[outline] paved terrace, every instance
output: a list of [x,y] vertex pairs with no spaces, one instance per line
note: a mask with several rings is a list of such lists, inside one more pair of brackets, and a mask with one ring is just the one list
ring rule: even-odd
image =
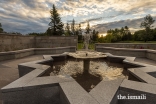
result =
[[[15,80],[19,78],[18,69],[18,64],[22,63],[36,60],[43,59],[43,56],[41,55],[32,55],[34,56],[23,57],[25,58],[11,60],[5,61],[1,61],[0,64],[0,88],[1,88],[7,85]],[[0,104],[2,104],[1,92],[0,95]]]
[[[23,57],[25,58],[11,60],[5,61],[1,61],[0,64],[0,88],[1,88],[12,82],[17,79],[18,79],[19,75],[18,74],[18,64],[31,61],[42,59],[44,57],[41,55],[32,55],[34,56]],[[136,58],[135,61],[144,63],[154,65],[156,65],[156,62],[152,60],[150,60],[146,58]],[[1,101],[2,97],[1,99],[1,94],[0,92],[0,104],[2,104],[2,99]]]

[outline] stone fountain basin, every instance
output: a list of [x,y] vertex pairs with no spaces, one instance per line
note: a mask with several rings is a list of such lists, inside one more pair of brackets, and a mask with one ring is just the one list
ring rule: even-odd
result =
[[96,59],[103,58],[107,57],[106,54],[105,54],[101,52],[91,51],[93,52],[87,51],[76,51],[78,52],[70,53],[72,52],[67,53],[67,55],[77,59],[79,59],[83,60],[83,67],[84,73],[89,73],[90,61],[92,59]]
[[[111,81],[102,81],[89,93],[86,92],[72,77],[68,76],[47,76],[47,72],[50,70],[50,66],[46,65],[47,62],[52,64],[53,60],[53,57],[64,57],[68,56],[64,54],[50,55],[43,55],[44,59],[42,60],[19,64],[18,69],[19,67],[19,72],[20,78],[6,86],[1,89],[3,99],[5,104],[9,103],[10,104],[14,103],[25,104],[29,104],[42,103],[47,104],[56,102],[56,104],[90,104],[120,104],[120,102],[123,104],[131,104],[130,100],[118,100],[117,97],[118,94],[126,95],[129,94],[142,94],[142,93],[146,94],[147,98],[149,98],[145,101],[148,103],[151,102],[151,104],[155,102],[156,102],[155,95],[156,97],[156,86],[155,81],[156,83],[156,78],[153,77],[148,74],[150,72],[155,72],[156,67],[146,64],[135,62],[134,61],[135,58],[133,57],[119,56],[115,56],[111,54],[107,53],[104,54],[106,54],[108,59],[112,61],[115,60],[115,61],[119,60],[123,62],[125,66],[129,68],[130,67],[129,71],[131,75],[136,76],[140,82],[133,81],[129,80],[124,80],[120,79]],[[141,67],[144,67],[144,72]],[[63,58],[59,58],[63,60],[65,59]],[[149,70],[148,73],[145,70]],[[41,76],[45,76],[46,77],[41,77]],[[140,102],[140,100],[137,101]],[[137,66],[138,68],[135,67]]]
[[94,59],[107,57],[107,55],[101,52],[92,51],[94,52],[86,51],[76,51],[78,52],[70,53],[72,52],[67,53],[67,55],[73,57],[77,59]]

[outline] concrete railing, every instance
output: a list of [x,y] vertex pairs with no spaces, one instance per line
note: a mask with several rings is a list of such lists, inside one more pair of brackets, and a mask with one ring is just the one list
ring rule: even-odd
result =
[[63,47],[51,48],[34,48],[26,49],[15,51],[4,52],[0,52],[0,61],[2,61],[7,60],[20,58],[32,55],[36,55],[41,54],[43,55],[46,54],[44,55],[49,54],[60,54],[64,52],[75,52],[76,50],[76,46],[71,46],[67,47]]
[[140,57],[145,57],[152,60],[156,60],[156,50],[144,49],[134,49],[124,48],[120,48],[108,47],[96,46],[96,51],[108,53],[110,53],[114,55],[125,56]]

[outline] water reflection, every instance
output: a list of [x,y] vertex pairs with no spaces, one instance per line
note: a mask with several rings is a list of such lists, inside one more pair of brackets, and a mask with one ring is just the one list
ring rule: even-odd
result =
[[99,59],[90,61],[90,68],[89,73],[84,74],[83,71],[83,61],[81,60],[69,59],[69,60],[58,62],[54,62],[53,65],[51,74],[52,76],[57,75],[69,75],[73,77],[85,90],[89,92],[95,86],[102,80],[113,80],[119,78],[126,78],[127,75],[124,73],[123,75],[123,68],[122,64],[115,63],[111,63],[104,59]]

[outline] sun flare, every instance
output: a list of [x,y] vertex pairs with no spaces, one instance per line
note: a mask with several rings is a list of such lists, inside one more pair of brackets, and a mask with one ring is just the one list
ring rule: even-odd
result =
[[102,33],[104,34],[99,34],[100,38],[101,37],[103,36],[103,37],[107,35],[107,33]]

